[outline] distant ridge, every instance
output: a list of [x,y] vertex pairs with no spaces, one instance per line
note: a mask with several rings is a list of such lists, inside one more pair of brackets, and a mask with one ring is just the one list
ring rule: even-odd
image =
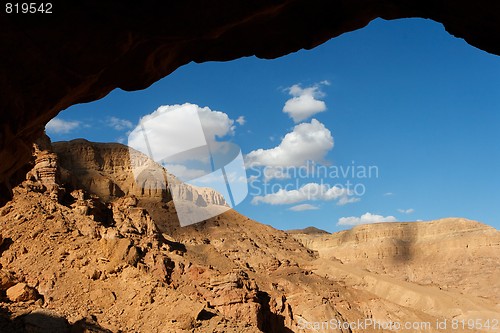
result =
[[452,290],[459,293],[496,300],[500,299],[500,285],[497,280],[500,273],[500,231],[486,224],[463,218],[443,218],[438,220],[413,222],[388,222],[358,225],[350,229],[328,234],[295,231],[289,233],[306,247],[318,252],[320,258],[329,260],[333,258],[345,264],[361,267],[378,274],[384,274],[398,280],[424,285],[440,286],[444,290]]
[[324,230],[311,226],[310,226],[303,229],[297,229],[287,230],[286,232],[290,234],[304,234],[308,235],[323,234],[330,234],[330,233]]

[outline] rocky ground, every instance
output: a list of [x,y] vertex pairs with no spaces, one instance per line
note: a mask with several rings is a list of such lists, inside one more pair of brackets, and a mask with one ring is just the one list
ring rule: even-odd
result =
[[[382,322],[434,322],[455,318],[499,318],[499,231],[474,222],[461,220],[440,221],[427,224],[381,224],[337,234],[320,233],[312,229],[287,233],[249,219],[232,210],[196,225],[180,228],[168,192],[148,182],[138,187],[131,174],[128,148],[118,144],[96,144],[83,140],[51,144],[47,137],[38,142],[24,182],[12,190],[15,198],[0,209],[0,332],[392,332],[390,328],[378,327],[329,329],[305,326],[305,322],[376,320]],[[190,197],[212,204],[222,203],[216,194],[187,188]],[[452,332],[450,325],[447,329],[409,329],[402,332]]]

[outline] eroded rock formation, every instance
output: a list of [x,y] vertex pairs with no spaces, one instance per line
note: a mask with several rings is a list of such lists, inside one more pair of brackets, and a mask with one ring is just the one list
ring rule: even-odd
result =
[[377,17],[388,19],[415,17],[429,18],[442,23],[452,35],[465,39],[468,43],[491,53],[500,54],[500,2],[493,0],[474,1],[371,0],[348,1],[334,0],[289,0],[240,2],[236,1],[142,2],[129,3],[114,1],[63,2],[53,6],[52,14],[29,15],[0,13],[0,42],[4,51],[0,55],[0,104],[2,108],[0,116],[0,194],[3,199],[9,196],[11,186],[21,181],[14,174],[30,159],[31,143],[42,134],[45,124],[62,110],[74,104],[99,99],[114,89],[136,90],[145,88],[179,67],[192,61],[199,62],[215,60],[224,61],[252,55],[262,58],[276,58],[303,48],[309,49],[343,33],[361,28]]

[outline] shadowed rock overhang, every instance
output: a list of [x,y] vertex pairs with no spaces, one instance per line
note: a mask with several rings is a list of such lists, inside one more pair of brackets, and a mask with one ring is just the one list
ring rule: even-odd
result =
[[138,1],[134,3],[121,1],[95,1],[53,3],[52,14],[6,14],[3,7],[0,16],[0,92],[1,103],[0,122],[0,200],[9,197],[9,187],[16,182],[15,174],[30,159],[32,142],[42,134],[45,124],[62,110],[76,103],[88,102],[101,98],[114,89],[135,90],[144,89],[188,62],[226,61],[252,55],[266,59],[276,58],[302,49],[310,49],[346,32],[362,28],[375,18],[391,19],[415,17],[427,18],[442,23],[448,32],[476,47],[494,54],[500,54],[500,2],[496,0],[327,0],[185,1]]

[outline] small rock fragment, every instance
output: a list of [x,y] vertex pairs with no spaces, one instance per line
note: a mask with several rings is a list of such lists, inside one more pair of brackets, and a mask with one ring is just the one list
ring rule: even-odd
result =
[[38,294],[36,290],[36,289],[33,288],[24,283],[18,283],[6,290],[7,297],[10,301],[15,302],[20,302],[24,301],[35,300],[38,298]]

